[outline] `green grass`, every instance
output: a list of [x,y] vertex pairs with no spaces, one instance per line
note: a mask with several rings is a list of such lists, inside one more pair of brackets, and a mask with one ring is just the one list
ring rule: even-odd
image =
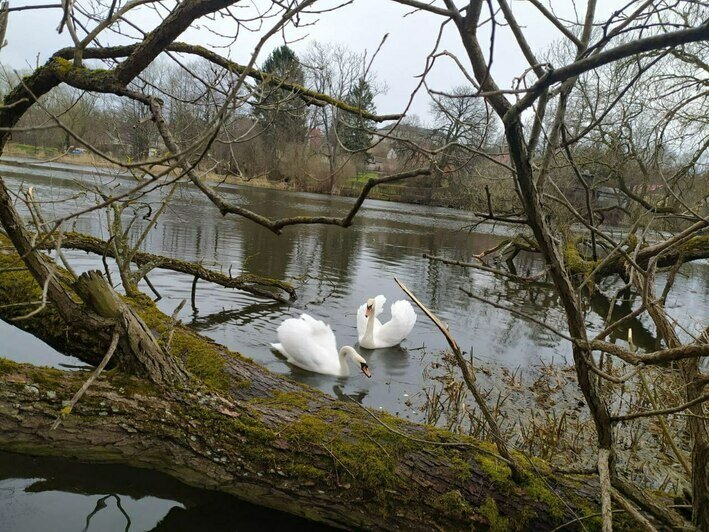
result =
[[379,174],[375,172],[359,172],[354,176],[348,179],[347,185],[352,186],[365,183],[371,178],[376,178]]
[[49,156],[49,157],[57,155],[59,152],[58,148],[35,146],[32,145],[12,142],[8,146],[8,153],[19,153],[31,156]]

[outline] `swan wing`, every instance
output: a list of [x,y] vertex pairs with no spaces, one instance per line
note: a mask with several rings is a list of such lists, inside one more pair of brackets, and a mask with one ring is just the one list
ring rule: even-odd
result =
[[375,297],[375,316],[379,316],[383,311],[384,307],[386,303],[386,298],[385,296],[380,294]]
[[278,327],[277,332],[282,352],[290,363],[307,370],[322,373],[337,374],[341,371],[336,345],[336,339],[329,325],[306,314],[302,314],[299,318],[291,318],[286,320]]
[[379,347],[390,347],[401,343],[411,332],[415,324],[417,317],[412,305],[407,300],[399,300],[392,304],[391,309],[392,319],[375,330],[375,341]]
[[308,324],[310,331],[311,338],[318,343],[319,346],[331,352],[337,353],[336,338],[330,326],[324,323],[323,321],[314,319],[309,315],[305,313],[301,315],[300,319]]
[[367,323],[367,319],[365,316],[366,306],[366,302],[358,308],[356,316],[357,324],[357,330],[359,339],[361,340],[365,333]]

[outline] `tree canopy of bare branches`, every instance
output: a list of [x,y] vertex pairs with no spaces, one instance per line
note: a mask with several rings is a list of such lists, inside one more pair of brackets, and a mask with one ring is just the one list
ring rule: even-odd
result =
[[[0,154],[14,134],[58,134],[65,151],[77,145],[135,178],[130,192],[95,191],[96,205],[47,221],[32,194],[11,190],[0,176],[0,222],[21,262],[41,289],[37,313],[48,307],[77,334],[103,347],[122,371],[160,387],[188,387],[194,376],[153,334],[147,319],[120,298],[98,273],[76,276],[60,250],[73,246],[113,256],[120,266],[122,284],[128,299],[141,299],[136,285],[154,266],[183,271],[195,277],[263,294],[264,285],[291,292],[286,282],[222,277],[197,265],[186,265],[141,252],[142,236],[130,243],[121,216],[149,190],[162,190],[162,201],[146,215],[146,233],[153,228],[178,185],[201,193],[224,217],[240,216],[279,235],[289,226],[319,223],[349,228],[370,191],[381,184],[419,179],[436,189],[479,188],[479,220],[514,224],[521,234],[471,261],[471,265],[525,283],[547,276],[557,293],[566,318],[566,331],[556,331],[572,348],[576,377],[595,428],[604,530],[612,529],[612,501],[631,513],[670,527],[686,524],[674,509],[662,508],[634,490],[616,461],[617,427],[640,416],[665,416],[680,412],[687,416],[685,434],[664,433],[691,486],[691,523],[700,530],[709,530],[709,417],[706,410],[708,377],[700,362],[707,354],[707,333],[676,322],[664,304],[683,263],[709,257],[708,160],[709,9],[699,1],[630,1],[604,15],[596,0],[579,3],[571,21],[540,0],[527,3],[557,32],[552,52],[534,49],[517,5],[505,0],[436,1],[390,0],[406,13],[421,14],[438,23],[439,31],[415,92],[430,95],[437,122],[436,136],[402,135],[411,100],[398,113],[378,114],[372,109],[376,81],[365,58],[317,48],[301,59],[285,43],[264,59],[263,47],[294,28],[318,27],[336,7],[314,0],[273,1],[258,9],[233,0],[187,0],[169,5],[143,0],[108,5],[78,1],[62,3],[59,31],[67,31],[74,45],[60,50],[23,77],[10,76],[0,112]],[[305,150],[315,123],[325,131],[328,191],[333,191],[344,159],[388,141],[406,148],[410,156],[401,168],[368,179],[344,217],[326,215],[287,217],[262,213],[224,195],[208,174],[220,163],[237,175],[248,163],[240,146],[262,138],[261,155],[269,164],[253,172],[285,178],[280,160],[287,155],[305,169]],[[662,344],[656,352],[639,353],[631,341],[618,345],[608,339],[631,318],[607,319],[600,334],[587,328],[588,297],[607,276],[619,276],[623,291],[631,291],[638,302],[630,317],[642,316],[652,323]],[[660,366],[681,394],[680,404],[643,411],[613,412],[613,391],[631,381],[642,387],[647,366]],[[210,22],[229,19],[232,45],[239,47],[242,33],[260,28],[245,65],[234,61],[227,52],[177,40],[199,24],[218,35]],[[100,208],[112,211],[111,242],[98,242],[68,233],[71,221]],[[511,261],[522,248],[541,254],[545,270],[527,280],[486,260],[493,256]],[[496,69],[500,39],[508,39],[527,63],[510,87],[503,86]],[[115,117],[110,141],[103,146],[81,117],[96,112]],[[436,87],[430,73],[436,61],[453,61],[461,76],[451,87]],[[445,501],[453,505],[457,522],[472,514],[469,499],[482,502],[456,484]],[[232,407],[239,393],[215,400],[215,415],[244,419],[249,409]],[[441,48],[442,33],[455,36],[459,54]],[[0,40],[12,17],[5,4],[0,13]],[[130,145],[130,159],[114,155],[108,145]],[[666,268],[665,285],[658,295],[657,271]],[[626,376],[614,375],[611,360],[628,369]],[[331,510],[315,515],[334,522]],[[675,440],[687,440],[687,451],[677,448]],[[42,250],[55,249],[55,262]],[[173,65],[160,73],[160,61]],[[195,402],[187,395],[175,401]],[[338,478],[332,490],[343,490]]]

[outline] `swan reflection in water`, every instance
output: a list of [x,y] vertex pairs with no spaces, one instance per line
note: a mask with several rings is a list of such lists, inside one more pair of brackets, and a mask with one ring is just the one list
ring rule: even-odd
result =
[[341,384],[335,384],[332,389],[334,394],[339,400],[344,401],[353,401],[362,404],[362,403],[368,392],[366,391],[358,391],[350,392],[346,393],[343,388]]

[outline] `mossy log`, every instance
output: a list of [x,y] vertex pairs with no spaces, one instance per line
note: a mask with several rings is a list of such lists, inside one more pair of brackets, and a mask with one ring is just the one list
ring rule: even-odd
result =
[[190,485],[229,493],[246,500],[345,528],[402,529],[469,528],[472,523],[484,529],[548,529],[579,516],[594,513],[596,488],[579,480],[553,477],[541,463],[528,486],[518,487],[511,482],[507,466],[486,452],[493,447],[423,426],[412,425],[389,416],[382,416],[383,421],[402,434],[439,443],[461,442],[461,447],[444,447],[408,439],[375,422],[359,406],[330,399],[318,393],[271,376],[283,389],[257,392],[240,380],[241,388],[225,398],[208,390],[166,390],[114,371],[98,379],[57,431],[48,429],[62,405],[82,384],[86,375],[0,361],[0,448],[13,452],[71,457],[85,461],[124,464],[164,472]]
[[[612,257],[594,261],[585,259],[579,252],[577,246],[577,240],[572,239],[568,242],[564,251],[564,260],[567,268],[571,274],[588,275],[594,272],[594,279],[599,279],[613,275],[625,276],[627,272],[627,263],[625,258],[621,253],[617,253]],[[658,253],[657,267],[670,267],[678,263],[685,263],[709,258],[709,235],[698,235],[689,239],[681,245],[673,247],[668,252]],[[638,251],[636,262],[639,266],[646,268],[651,258],[657,255],[656,246],[646,246]]]
[[[598,485],[585,478],[553,474],[543,462],[517,457],[526,467],[529,480],[525,485],[515,485],[505,462],[496,457],[492,445],[426,426],[410,423],[386,414],[373,413],[352,402],[343,402],[277,375],[178,324],[159,311],[148,298],[129,301],[166,352],[181,359],[193,378],[180,386],[165,387],[128,375],[120,368],[103,373],[56,431],[49,430],[63,404],[81,385],[87,375],[17,364],[0,359],[0,449],[24,453],[71,457],[90,462],[118,463],[164,472],[190,485],[234,494],[242,499],[345,528],[390,529],[548,529],[597,512]],[[106,346],[74,332],[81,324],[62,324],[51,304],[34,319],[19,322],[27,331],[57,346],[67,346],[66,338],[82,338],[83,360],[99,360]],[[11,269],[20,262],[5,249],[0,254],[0,317],[10,319],[15,308],[2,305],[35,299],[39,288],[27,272]],[[587,529],[597,527],[596,517],[582,520]]]

